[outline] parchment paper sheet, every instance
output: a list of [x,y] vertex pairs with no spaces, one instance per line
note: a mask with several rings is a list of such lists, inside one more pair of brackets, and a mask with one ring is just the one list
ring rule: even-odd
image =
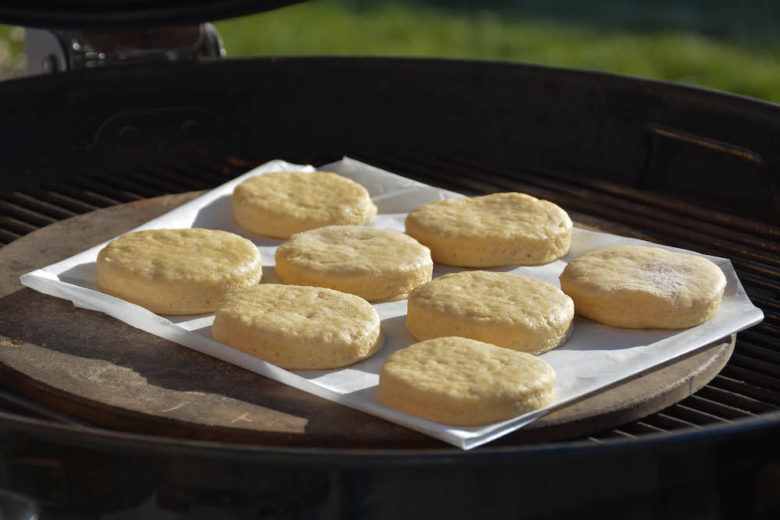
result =
[[[394,351],[416,342],[405,328],[406,301],[375,304],[386,335],[385,345],[373,358],[343,369],[328,371],[287,371],[216,342],[209,333],[213,315],[178,317],[159,316],[143,308],[97,291],[95,260],[102,244],[58,263],[21,276],[21,282],[26,286],[46,294],[70,300],[77,306],[106,313],[133,326],[283,383],[430,435],[463,449],[476,447],[524,426],[552,409],[687,353],[760,322],[764,314],[749,301],[729,260],[708,256],[726,273],[727,285],[723,301],[716,316],[705,324],[681,331],[657,330],[626,330],[611,328],[577,317],[572,335],[564,345],[541,356],[554,367],[557,375],[556,400],[550,407],[503,422],[480,427],[450,427],[417,418],[382,406],[376,399],[378,373],[384,359]],[[248,177],[273,171],[314,169],[273,160],[136,229],[198,227],[231,231],[252,240],[263,254],[263,283],[278,281],[273,271],[275,250],[283,241],[263,238],[245,231],[233,220],[230,196],[235,186]],[[405,215],[417,206],[437,200],[462,195],[428,186],[346,158],[319,169],[339,173],[360,183],[368,189],[379,210],[371,225],[403,231]],[[618,244],[647,244],[639,240],[574,228],[571,252],[561,260],[542,266],[512,268],[511,272],[537,277],[558,286],[558,276],[569,260],[591,250]],[[461,269],[436,265],[434,277]]]

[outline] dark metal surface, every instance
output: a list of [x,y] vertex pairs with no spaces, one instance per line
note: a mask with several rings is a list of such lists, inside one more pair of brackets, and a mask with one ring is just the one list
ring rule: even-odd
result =
[[[777,217],[775,194],[780,174],[780,150],[775,146],[780,109],[775,105],[700,89],[610,75],[501,63],[414,59],[310,58],[267,58],[203,63],[180,63],[163,66],[126,67],[4,82],[0,87],[0,129],[4,130],[0,151],[0,176],[3,192],[34,182],[71,175],[103,174],[106,170],[153,164],[174,164],[183,159],[209,160],[228,156],[249,158],[276,157],[318,163],[347,153],[379,158],[396,153],[425,160],[448,158],[476,163],[486,160],[521,173],[614,183],[671,198],[775,224]],[[648,132],[654,125],[723,145],[718,150]],[[21,154],[14,152],[45,141],[47,153]],[[745,157],[761,156],[763,166]]]
[[[259,516],[398,517],[409,511],[453,513],[453,517],[495,513],[492,517],[546,516],[569,513],[605,517],[726,517],[740,514],[771,518],[778,512],[780,407],[780,231],[777,225],[780,111],[775,105],[703,90],[597,74],[512,65],[428,60],[274,59],[114,71],[0,85],[1,128],[9,138],[0,145],[0,236],[6,243],[51,222],[98,207],[160,194],[212,187],[272,157],[321,164],[345,154],[413,178],[470,194],[517,189],[555,201],[586,223],[589,215],[614,221],[664,243],[731,258],[750,297],[766,314],[764,323],[738,335],[735,353],[723,372],[695,395],[659,413],[586,439],[521,446],[496,444],[470,452],[303,451],[177,441],[74,428],[12,414],[0,414],[0,459],[5,461],[0,485],[42,497],[47,512],[158,508],[192,518],[217,506]],[[98,501],[99,483],[117,484],[135,483],[123,498],[109,492]],[[138,131],[135,142],[112,136],[125,126],[106,121],[131,121]],[[61,487],[79,479],[92,485],[89,497]],[[182,125],[195,114],[202,132],[188,135]]]
[[93,432],[71,427],[55,427],[32,420],[17,420],[15,429],[0,428],[0,445],[5,477],[0,484],[36,497],[44,518],[112,518],[111,513],[124,512],[123,518],[177,518],[252,517],[297,518],[407,518],[447,516],[453,518],[558,518],[565,514],[588,518],[776,518],[779,450],[775,439],[780,433],[780,412],[765,417],[666,434],[645,435],[640,439],[605,439],[598,443],[584,442],[489,448],[472,452],[443,451],[363,450],[339,451],[252,447]]
[[27,73],[31,75],[68,72],[76,70],[123,65],[130,63],[147,63],[220,58],[225,55],[224,46],[216,29],[211,23],[197,25],[117,32],[90,32],[79,30],[25,29],[25,46]]
[[33,27],[85,29],[119,29],[142,28],[200,23],[274,9],[304,1],[305,0],[230,0],[226,1],[194,0],[181,1],[169,0],[152,1],[144,0],[78,0],[66,2],[47,0],[7,0],[0,7],[0,21],[4,23]]

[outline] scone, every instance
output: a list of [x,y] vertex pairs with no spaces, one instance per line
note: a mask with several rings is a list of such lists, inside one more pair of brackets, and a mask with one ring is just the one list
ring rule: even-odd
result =
[[709,320],[718,309],[726,284],[725,276],[719,267],[707,259],[689,254],[670,252],[661,248],[642,246],[615,246],[587,253],[569,262],[560,277],[561,289],[574,300],[576,311],[580,315],[610,326],[628,328],[658,328],[679,329],[694,326]]
[[377,211],[366,189],[361,185],[345,177],[329,172],[314,172],[287,171],[264,174],[251,178],[236,186],[232,198],[235,219],[246,230],[264,236],[276,238],[287,238],[296,233],[328,225],[362,225],[370,221]]
[[497,193],[479,197],[460,199],[446,199],[416,208],[405,218],[406,233],[430,248],[434,262],[449,265],[467,267],[486,267],[516,265],[537,265],[551,262],[563,256],[568,252],[570,245],[572,222],[565,211],[553,203],[520,193]]
[[328,226],[296,234],[278,248],[276,254],[276,272],[282,282],[289,284],[326,287],[357,295],[373,302],[404,298],[410,290],[431,279],[433,267],[429,249],[403,233],[387,229],[359,226]]
[[409,294],[406,323],[408,330],[419,340],[450,336],[461,336],[532,354],[539,354],[559,346],[569,335],[574,314],[574,305],[571,299],[555,286],[536,278],[508,273],[480,271],[465,271],[442,276],[417,288]]
[[142,306],[158,314],[187,315],[213,312],[219,300],[230,290],[259,283],[262,275],[261,254],[253,243],[235,234],[223,231],[194,228],[190,229],[163,229],[132,232],[112,241],[99,252],[97,260],[98,283],[102,291]]
[[420,342],[393,353],[385,361],[380,371],[378,398],[382,404],[415,416],[441,423],[460,426],[473,426],[502,421],[545,406],[552,402],[556,378],[553,368],[545,361],[535,356],[460,337],[445,337]]
[[379,315],[369,303],[356,296],[324,288],[293,286],[277,284],[263,284],[230,292],[218,305],[212,329],[213,337],[224,344],[287,369],[330,369],[346,366],[369,357],[379,350],[383,342]]

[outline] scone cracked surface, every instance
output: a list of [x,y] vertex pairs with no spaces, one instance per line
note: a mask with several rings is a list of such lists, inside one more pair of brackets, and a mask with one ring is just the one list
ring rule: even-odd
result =
[[405,298],[410,290],[431,279],[433,267],[429,249],[403,233],[387,229],[359,226],[328,226],[296,234],[278,248],[276,254],[276,273],[284,283],[325,287],[357,295],[373,302]]
[[378,394],[379,401],[387,406],[431,421],[458,426],[473,426],[502,421],[545,406],[552,403],[556,378],[553,368],[543,360],[532,355],[461,337],[445,337],[420,342],[391,354],[381,367]]
[[366,189],[361,185],[345,177],[329,172],[312,172],[286,171],[270,173],[247,179],[235,188],[232,198],[235,219],[243,228],[260,235],[276,238],[287,238],[296,233],[328,225],[361,225],[370,221],[377,211]]
[[707,259],[694,255],[667,251],[661,248],[641,246],[616,246],[587,253],[569,262],[560,277],[561,288],[574,300],[577,314],[611,326],[627,328],[660,328],[679,329],[694,326],[709,320],[718,309],[726,284],[725,276],[719,267]]
[[383,340],[378,312],[367,302],[356,296],[324,288],[293,286],[274,284],[263,284],[231,292],[220,302],[212,328],[214,338],[227,345],[287,369],[299,370],[336,368],[346,366],[369,357],[381,348]]
[[259,283],[262,275],[261,255],[253,243],[237,235],[223,231],[195,228],[181,229],[143,230],[127,234],[111,242],[99,252],[97,262],[98,283],[102,291],[142,306],[159,314],[185,315],[213,312],[219,300],[230,290]]
[[536,278],[508,273],[481,271],[464,271],[443,276],[418,287],[409,296],[406,324],[410,332],[419,340],[450,336],[461,336],[532,354],[539,354],[559,346],[569,335],[574,312],[574,305],[571,299],[555,286]]
[[474,198],[442,200],[416,208],[406,218],[406,232],[430,248],[435,262],[448,265],[467,267],[487,267],[513,265],[538,265],[551,262],[565,255],[570,247],[572,222],[567,213],[556,204],[521,193],[498,193]]

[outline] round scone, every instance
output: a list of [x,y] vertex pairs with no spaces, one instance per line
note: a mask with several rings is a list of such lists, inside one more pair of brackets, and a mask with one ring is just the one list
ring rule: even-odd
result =
[[433,266],[429,249],[403,233],[387,229],[359,226],[328,226],[296,234],[278,248],[276,254],[276,273],[283,282],[289,284],[326,287],[357,295],[371,302],[404,298],[410,290],[432,278]]
[[252,242],[235,234],[224,231],[194,228],[145,230],[129,233],[112,241],[99,252],[97,260],[98,283],[102,291],[142,306],[158,314],[187,315],[213,312],[220,299],[230,290],[259,283],[262,275],[261,254]]
[[430,248],[434,262],[449,265],[467,267],[485,267],[515,265],[537,265],[551,262],[563,256],[568,252],[570,245],[572,222],[565,211],[553,203],[520,193],[499,193],[473,198],[442,200],[416,208],[405,218],[406,233]]
[[559,346],[569,335],[574,314],[574,305],[571,299],[555,286],[536,278],[508,273],[480,271],[464,271],[443,276],[420,286],[409,294],[406,324],[410,332],[419,340],[450,336],[461,336],[532,354],[539,354]]
[[574,300],[577,314],[607,325],[626,328],[660,328],[679,329],[694,326],[709,320],[718,309],[726,284],[725,276],[719,267],[707,259],[690,254],[671,252],[660,248],[643,246],[615,246],[587,253],[569,262],[560,277],[561,288]]
[[443,337],[420,342],[395,352],[386,359],[380,371],[378,398],[382,404],[409,414],[440,423],[462,426],[473,426],[502,421],[542,407],[552,402],[556,377],[553,368],[545,361],[532,355],[461,337]]
[[361,225],[367,223],[378,212],[366,189],[361,185],[345,177],[329,172],[284,171],[265,174],[247,179],[236,187],[232,196],[235,220],[244,228],[253,233],[274,238],[287,238],[296,233],[328,225]]
[[213,337],[224,344],[287,369],[330,369],[346,366],[371,356],[383,345],[383,336],[377,311],[366,301],[356,296],[324,288],[295,286],[276,284],[263,284],[230,292],[218,305],[212,329]]

